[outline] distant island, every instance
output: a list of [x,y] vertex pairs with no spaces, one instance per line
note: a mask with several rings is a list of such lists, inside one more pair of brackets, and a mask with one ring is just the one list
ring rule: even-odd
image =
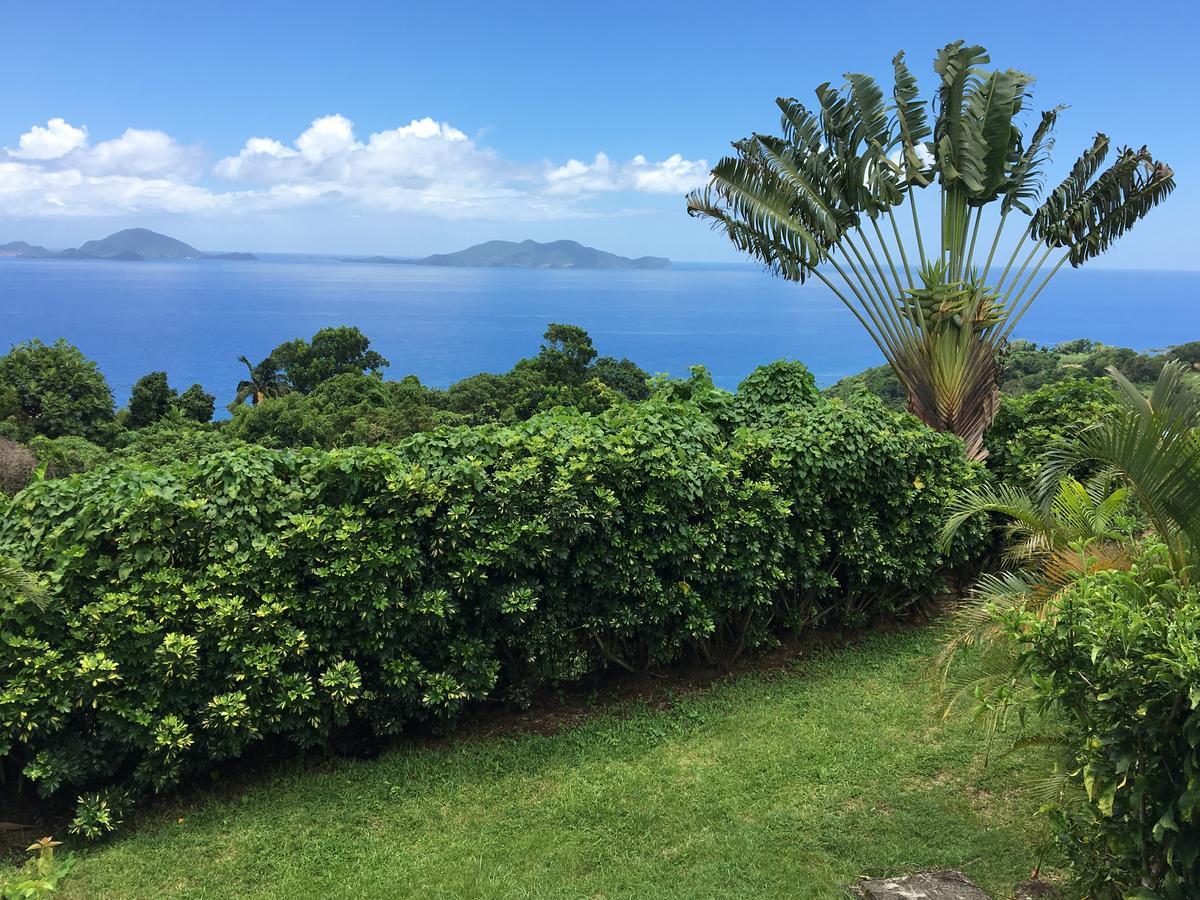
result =
[[542,243],[531,240],[517,242],[494,240],[475,245],[454,253],[436,254],[422,258],[410,259],[379,256],[344,258],[342,262],[382,264],[400,264],[457,267],[545,268],[558,269],[663,269],[671,266],[668,258],[646,256],[630,258],[585,246],[575,241],[564,240]]
[[79,247],[56,251],[22,241],[0,244],[0,257],[47,259],[116,260],[123,261],[208,259],[229,260],[256,260],[255,255],[247,253],[204,254],[192,246],[177,239],[142,228],[133,228],[119,231],[101,239],[87,241]]

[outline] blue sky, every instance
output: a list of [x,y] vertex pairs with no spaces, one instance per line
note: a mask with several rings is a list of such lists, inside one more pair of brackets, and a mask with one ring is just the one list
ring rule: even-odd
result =
[[206,249],[414,254],[446,250],[488,238],[573,238],[625,254],[658,254],[686,260],[735,260],[724,239],[684,215],[681,196],[739,136],[776,127],[773,99],[780,94],[809,98],[814,87],[847,71],[872,71],[890,86],[890,58],[900,48],[928,87],[935,49],[959,36],[986,45],[995,64],[1035,73],[1037,108],[1070,103],[1059,123],[1055,173],[1063,172],[1097,129],[1121,143],[1145,144],[1174,167],[1180,186],[1172,198],[1098,263],[1132,268],[1198,268],[1194,225],[1200,212],[1194,65],[1200,17],[1193,4],[1170,0],[1141,8],[1108,2],[1032,4],[1014,7],[961,3],[514,3],[140,3],[117,3],[10,4],[0,34],[0,77],[8,88],[0,113],[0,241],[22,238],[61,248],[134,224],[160,229]]

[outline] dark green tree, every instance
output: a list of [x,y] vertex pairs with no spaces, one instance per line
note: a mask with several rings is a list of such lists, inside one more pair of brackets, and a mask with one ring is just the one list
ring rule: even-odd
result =
[[632,401],[641,401],[651,396],[647,372],[627,358],[617,359],[613,357],[604,356],[596,359],[589,370],[589,376],[598,379],[606,385]]
[[134,428],[143,428],[158,421],[171,412],[178,394],[169,385],[166,371],[154,371],[140,378],[133,386],[129,406],[129,427]]
[[175,405],[185,418],[195,422],[204,423],[210,422],[215,412],[215,396],[205,391],[199,383],[193,385],[177,397]]
[[1172,359],[1176,359],[1194,368],[1200,365],[1200,341],[1192,341],[1187,343],[1178,345],[1171,347],[1167,355]]
[[567,324],[551,323],[543,335],[544,341],[537,359],[537,366],[551,379],[560,383],[577,384],[587,377],[589,367],[598,356],[588,332],[581,327]]
[[293,390],[307,394],[324,381],[341,374],[378,374],[389,365],[388,360],[375,351],[369,349],[370,341],[358,328],[346,326],[323,328],[313,336],[311,342],[298,338],[284,343],[275,348],[271,355],[278,368]]
[[26,438],[36,434],[52,437],[74,435],[106,440],[113,420],[113,396],[108,384],[96,365],[77,348],[62,339],[48,345],[36,339],[15,346],[6,356],[0,357],[0,384],[5,386],[10,415],[17,431]]

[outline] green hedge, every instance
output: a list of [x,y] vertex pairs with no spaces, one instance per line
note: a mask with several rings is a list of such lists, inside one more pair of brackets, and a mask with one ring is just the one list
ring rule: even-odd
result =
[[389,735],[418,720],[448,720],[474,700],[522,694],[541,684],[573,680],[611,664],[638,669],[690,653],[717,658],[815,620],[849,625],[897,613],[934,586],[943,565],[935,541],[946,499],[979,471],[962,460],[961,444],[866,400],[860,409],[822,400],[784,412],[770,405],[771,426],[724,431],[696,403],[656,399],[594,415],[559,409],[514,426],[449,429],[415,436],[395,447],[287,452],[245,447],[162,468],[111,465],[86,474],[32,485],[0,512],[0,550],[42,574],[51,588],[47,602],[0,596],[0,755],[9,778],[30,778],[45,795],[81,796],[75,829],[93,835],[114,826],[125,802],[171,787],[213,763],[256,748],[305,747],[351,728]]
[[1080,792],[1049,808],[1059,839],[1087,896],[1182,899],[1200,896],[1200,594],[1195,587],[1182,587],[1161,558],[1146,557],[1131,571],[1105,571],[1080,579],[1045,616],[1031,612],[1014,616],[1012,632],[1022,646],[1021,665],[1031,677],[1031,703],[1053,713],[1053,725],[1062,727],[1069,758],[1065,770]]

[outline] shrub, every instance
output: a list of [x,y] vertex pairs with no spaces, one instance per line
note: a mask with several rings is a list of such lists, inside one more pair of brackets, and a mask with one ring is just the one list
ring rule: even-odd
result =
[[652,400],[591,415],[560,408],[515,426],[446,429],[417,435],[392,448],[280,451],[249,446],[162,468],[112,466],[74,479],[36,484],[0,515],[0,554],[12,555],[54,587],[39,605],[16,597],[0,604],[0,758],[48,795],[81,796],[75,828],[86,835],[113,827],[128,800],[160,790],[257,745],[299,748],[321,743],[348,729],[388,735],[418,721],[449,721],[470,702],[580,677],[607,665],[641,669],[688,653],[729,657],[787,625],[852,622],[895,613],[938,582],[936,536],[945,500],[977,473],[962,457],[961,443],[875,405],[859,408],[829,402],[792,410],[767,430],[741,428],[730,437],[695,403]]
[[1004,397],[996,417],[986,436],[985,444],[990,452],[987,463],[1001,482],[1032,483],[1040,467],[1040,458],[1048,448],[1118,409],[1109,381],[1076,378],[1046,385],[1019,397]]
[[46,465],[46,477],[57,478],[91,470],[106,461],[110,455],[108,451],[82,437],[68,436],[53,438],[38,436],[30,440],[29,447],[36,457],[39,465]]
[[25,487],[31,480],[37,464],[36,457],[28,448],[16,442],[0,437],[0,493],[11,496]]
[[228,429],[222,430],[212,425],[166,419],[144,429],[124,432],[112,458],[126,462],[138,462],[156,465],[165,465],[175,462],[194,463],[215,453],[246,445],[230,433]]
[[755,368],[739,385],[735,398],[735,406],[739,420],[748,423],[763,423],[792,408],[812,405],[819,401],[820,392],[810,371],[802,362],[782,360]]
[[1086,801],[1053,806],[1051,819],[1087,895],[1102,897],[1191,898],[1200,894],[1200,599],[1197,589],[1180,587],[1167,567],[1150,557],[1130,571],[1105,571],[1080,579],[1047,617],[1028,614],[1014,618],[1013,629],[1022,646],[1021,664],[1030,676],[1032,703],[1064,722],[1071,780],[1083,789]]
[[907,403],[907,393],[889,364],[866,369],[860,373],[842,378],[823,392],[827,397],[847,400],[859,393],[864,392],[872,394],[882,399],[889,408],[899,412],[905,410]]

